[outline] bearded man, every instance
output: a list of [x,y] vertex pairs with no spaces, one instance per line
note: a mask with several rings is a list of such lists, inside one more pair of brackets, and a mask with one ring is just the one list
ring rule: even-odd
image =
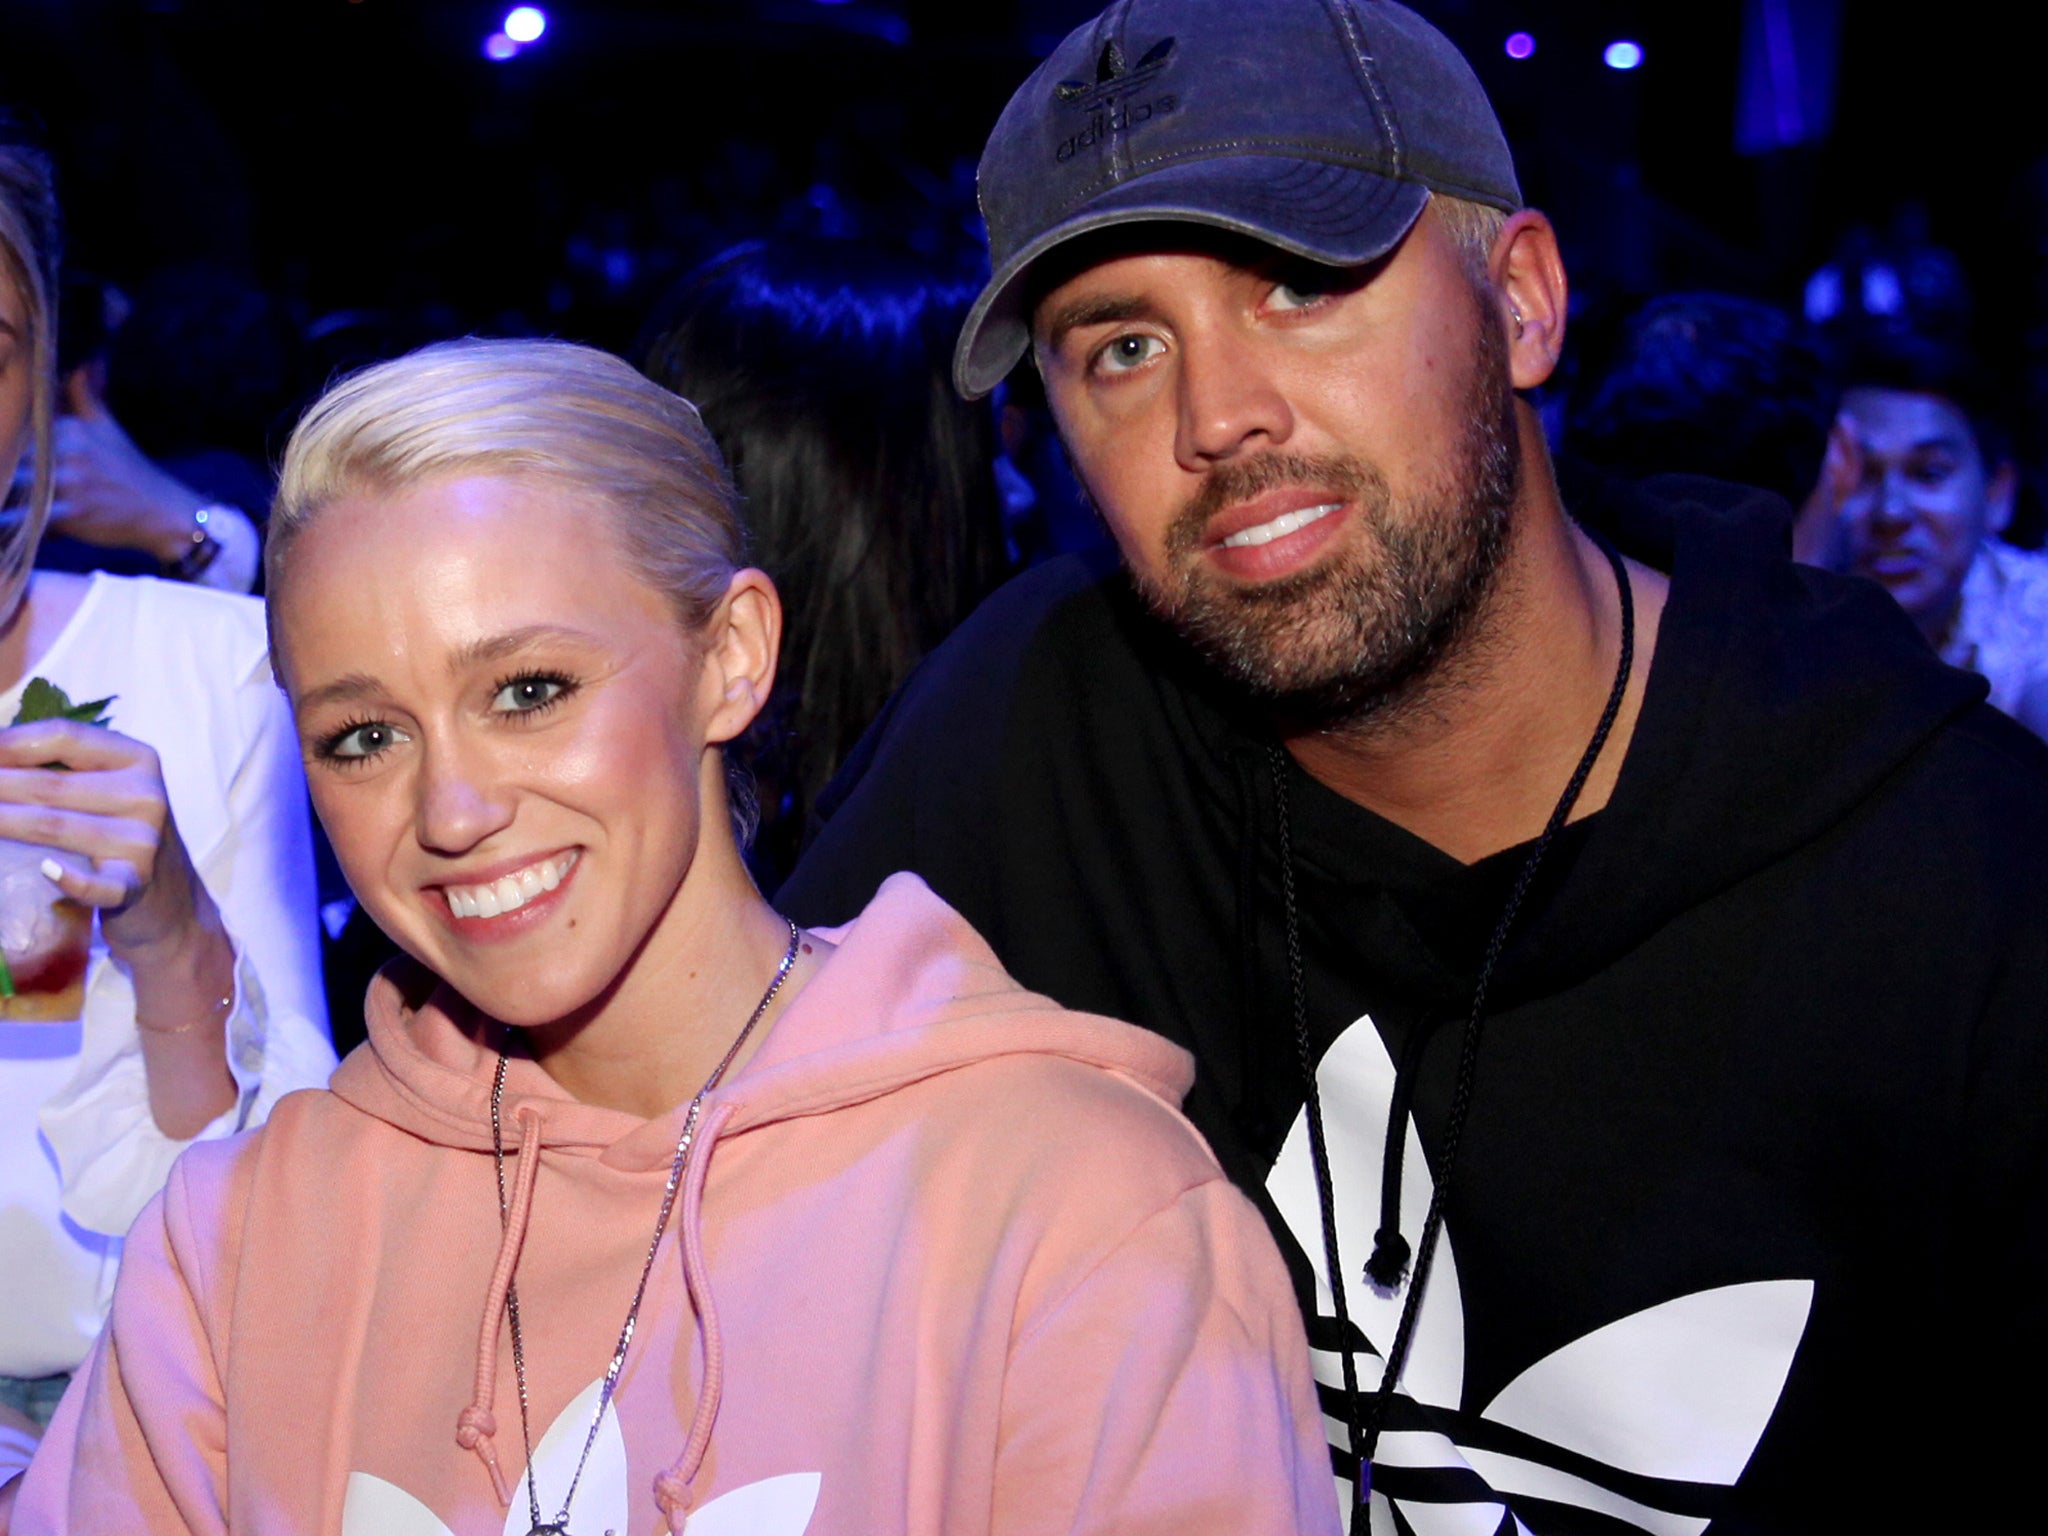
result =
[[859,748],[782,902],[807,922],[848,918],[886,872],[913,868],[982,929],[1015,975],[1067,1004],[1136,1019],[1190,1048],[1199,1066],[1188,1112],[1268,1216],[1294,1266],[1353,1529],[1432,1532],[1813,1531],[1869,1518],[1970,1528],[2033,1420],[1997,1409],[2003,1371],[2043,1366],[2048,1269],[2048,752],[1984,704],[1982,682],[1944,669],[1882,591],[1790,562],[1788,512],[1775,498],[1701,480],[1558,481],[1526,393],[1550,377],[1565,341],[1567,282],[1550,223],[1522,205],[1507,147],[1476,78],[1444,37],[1391,0],[1123,0],[1069,37],[1011,100],[980,168],[994,272],[960,339],[955,378],[973,396],[1029,354],[1120,562],[1051,564],[1004,588],[911,680]]

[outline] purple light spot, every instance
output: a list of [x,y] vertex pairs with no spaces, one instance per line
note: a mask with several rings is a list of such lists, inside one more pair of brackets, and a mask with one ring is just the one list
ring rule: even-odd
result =
[[1536,40],[1530,32],[1519,31],[1510,35],[1506,40],[1504,46],[1507,56],[1516,60],[1525,60],[1531,57],[1536,50]]

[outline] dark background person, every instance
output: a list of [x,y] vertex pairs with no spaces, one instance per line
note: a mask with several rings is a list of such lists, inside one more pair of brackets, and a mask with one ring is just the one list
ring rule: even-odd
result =
[[962,400],[950,386],[951,347],[974,290],[935,271],[933,263],[870,242],[783,238],[738,246],[682,279],[657,312],[644,352],[644,372],[696,404],[730,464],[744,501],[753,558],[776,579],[790,619],[778,684],[746,756],[757,781],[760,821],[751,860],[771,890],[794,861],[817,796],[884,702],[915,666],[1014,569],[998,486],[996,420],[987,404]]
[[[247,430],[251,399],[276,398],[283,382],[276,350],[282,339],[273,315],[267,338],[253,335],[265,310],[261,298],[233,285],[225,303],[209,274],[169,274],[142,293],[139,304],[105,281],[80,273],[64,282],[60,339],[61,407],[53,442],[55,491],[49,535],[37,558],[46,569],[157,575],[235,592],[253,591],[260,569],[260,519],[269,497],[261,424]],[[274,355],[252,354],[251,341],[269,340]],[[130,428],[140,430],[150,449],[139,445]]]
[[1834,498],[1833,562],[1840,568],[1875,580],[1888,590],[1945,660],[1989,679],[1992,702],[2042,735],[2048,735],[2048,556],[2015,548],[2002,538],[2012,519],[2019,478],[2006,435],[1997,422],[1980,369],[1961,347],[1909,334],[1870,337],[1845,363],[1842,426],[1856,443],[1859,472]]
[[1622,475],[1698,474],[1773,491],[1794,511],[1791,533],[1795,559],[1824,566],[1838,563],[1835,506],[1862,471],[1854,433],[1836,419],[1840,392],[1832,350],[1814,330],[1778,306],[1733,294],[1691,293],[1655,297],[1625,318],[1616,334],[1603,338],[1595,326],[1587,348],[1600,360],[1584,368],[1569,407],[1564,448]]
[[1821,477],[1839,394],[1820,348],[1785,310],[1754,299],[1714,293],[1686,293],[1655,297],[1629,317],[1604,367],[1598,367],[1570,415],[1565,446],[1596,463],[1631,477],[1667,473],[1699,474],[1773,490],[1795,508],[1805,503]]

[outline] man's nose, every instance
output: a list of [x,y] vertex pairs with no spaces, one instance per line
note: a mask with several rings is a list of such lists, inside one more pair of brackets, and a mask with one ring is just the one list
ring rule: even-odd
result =
[[489,753],[444,743],[426,750],[418,785],[415,832],[421,846],[433,852],[452,855],[466,853],[511,823],[514,799],[508,784],[494,771]]
[[1294,425],[1291,405],[1255,343],[1221,328],[1207,335],[1185,337],[1177,376],[1178,416],[1175,450],[1180,467],[1199,473],[1250,448],[1269,447],[1286,442]]
[[1873,527],[1888,531],[1897,531],[1910,524],[1914,515],[1911,489],[1904,476],[1896,472],[1887,472],[1880,479],[1869,510],[1869,518]]

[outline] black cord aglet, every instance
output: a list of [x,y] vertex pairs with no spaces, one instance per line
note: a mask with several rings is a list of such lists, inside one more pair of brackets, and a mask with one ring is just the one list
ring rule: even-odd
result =
[[1410,1246],[1397,1230],[1382,1228],[1375,1233],[1374,1247],[1364,1267],[1365,1278],[1380,1290],[1390,1292],[1398,1289],[1407,1271],[1411,1256]]

